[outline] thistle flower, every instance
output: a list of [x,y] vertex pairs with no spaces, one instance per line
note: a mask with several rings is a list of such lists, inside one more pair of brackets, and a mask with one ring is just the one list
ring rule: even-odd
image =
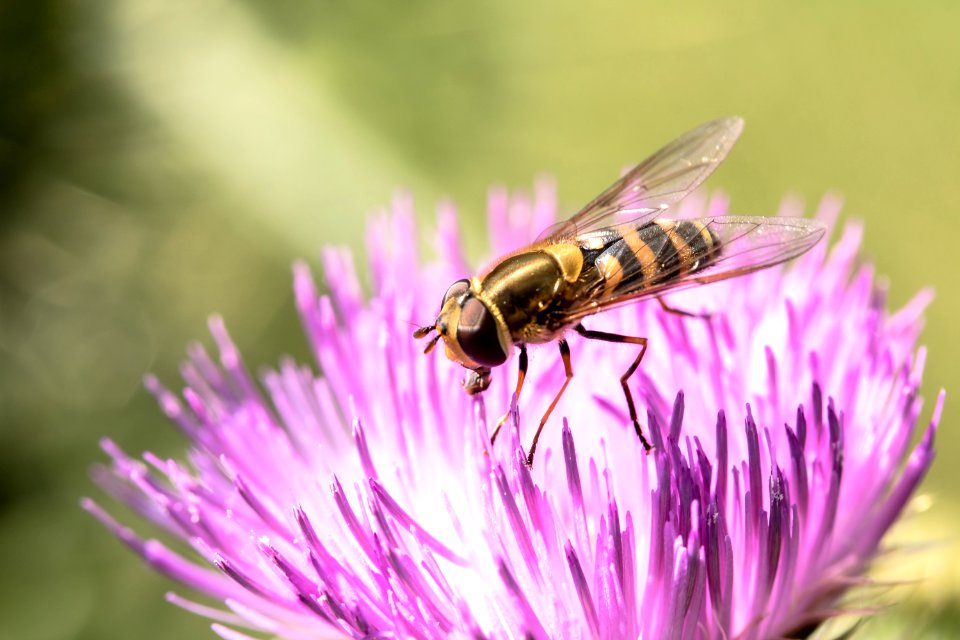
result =
[[[410,337],[411,327],[431,315],[446,285],[471,272],[461,252],[453,208],[440,208],[435,263],[420,265],[411,202],[401,197],[369,226],[368,242],[373,295],[367,300],[347,250],[325,250],[323,263],[329,295],[320,296],[306,264],[293,268],[297,305],[320,372],[287,359],[254,381],[218,317],[210,322],[220,362],[195,345],[181,371],[187,386],[179,397],[148,377],[146,385],[191,444],[186,463],[145,454],[138,462],[105,440],[111,464],[94,475],[107,491],[176,540],[176,547],[140,538],[88,499],[83,506],[156,570],[224,604],[222,611],[171,594],[170,601],[214,620],[213,630],[225,639],[247,638],[239,628],[284,638],[368,637],[581,638],[801,638],[844,608],[842,597],[864,574],[887,531],[930,466],[943,394],[918,445],[910,447],[920,412],[919,387],[925,352],[915,348],[928,291],[891,315],[870,266],[856,262],[862,228],[849,223],[832,249],[824,242],[791,264],[670,296],[673,306],[711,312],[710,321],[666,315],[657,304],[641,303],[595,317],[592,327],[648,337],[650,346],[634,385],[655,450],[644,453],[625,414],[618,377],[635,355],[629,348],[571,338],[575,378],[544,433],[535,467],[525,467],[522,447],[564,376],[554,348],[533,351],[528,385],[505,434],[490,447],[491,421],[511,404],[513,369],[502,367],[484,396],[468,398],[457,383],[463,372],[444,358],[424,356]],[[488,208],[493,254],[502,254],[532,239],[555,216],[552,189],[546,185],[530,200],[493,191]],[[726,201],[688,197],[678,215],[723,215]],[[840,205],[827,198],[816,215],[832,225]],[[798,216],[799,205],[788,202],[783,212]]]

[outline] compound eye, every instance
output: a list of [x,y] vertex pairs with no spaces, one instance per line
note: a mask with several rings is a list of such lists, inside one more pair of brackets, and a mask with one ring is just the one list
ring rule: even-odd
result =
[[463,279],[455,282],[450,286],[444,295],[441,305],[442,306],[450,299],[459,297],[469,289],[469,280]]
[[500,342],[495,317],[479,299],[470,296],[462,305],[456,337],[458,343],[465,354],[478,364],[489,367],[497,366],[503,363],[507,357]]

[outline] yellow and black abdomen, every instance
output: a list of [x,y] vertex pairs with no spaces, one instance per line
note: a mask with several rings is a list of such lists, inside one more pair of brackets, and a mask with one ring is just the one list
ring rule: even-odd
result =
[[655,220],[639,226],[623,225],[598,232],[604,235],[594,238],[593,265],[602,283],[602,295],[607,296],[638,291],[673,280],[686,274],[700,270],[712,263],[720,253],[720,239],[702,222],[695,220]]

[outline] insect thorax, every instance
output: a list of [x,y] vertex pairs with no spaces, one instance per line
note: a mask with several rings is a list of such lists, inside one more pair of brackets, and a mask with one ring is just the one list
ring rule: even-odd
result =
[[551,341],[556,335],[558,328],[549,326],[547,321],[552,311],[561,300],[566,283],[562,270],[555,257],[544,251],[534,250],[514,255],[502,261],[484,278],[481,285],[485,297],[496,307],[507,326],[515,342],[534,343]]

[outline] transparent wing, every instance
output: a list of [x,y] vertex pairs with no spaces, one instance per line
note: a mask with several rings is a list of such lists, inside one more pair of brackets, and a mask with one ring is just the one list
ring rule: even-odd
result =
[[641,223],[662,215],[665,210],[682,199],[702,183],[719,165],[727,155],[743,130],[743,120],[738,117],[730,117],[705,123],[676,139],[633,168],[569,219],[550,227],[539,237],[537,241],[560,241],[569,239],[596,229],[630,221]]
[[[584,289],[575,293],[577,303],[567,310],[562,320],[566,324],[586,316],[633,301],[696,285],[705,284],[746,274],[784,262],[802,254],[814,246],[824,235],[827,227],[818,221],[798,218],[723,216],[689,220],[705,226],[717,240],[714,249],[701,258],[700,263],[706,265],[686,272],[679,263],[663,267],[663,253],[646,252],[646,258],[632,252],[633,258],[617,271],[607,271],[604,276],[583,284]],[[624,239],[606,247],[604,253],[617,253],[626,249]],[[607,282],[614,279],[620,282],[612,294],[606,290]],[[614,227],[626,231],[637,227],[636,223]],[[643,275],[655,273],[653,279]],[[601,253],[595,262],[600,262]]]

